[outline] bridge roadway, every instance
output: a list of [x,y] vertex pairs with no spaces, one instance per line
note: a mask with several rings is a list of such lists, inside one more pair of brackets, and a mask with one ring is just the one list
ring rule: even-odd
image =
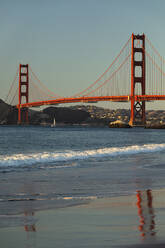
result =
[[123,96],[105,96],[89,97],[83,96],[85,97],[69,98],[59,98],[51,100],[44,101],[32,102],[21,104],[16,106],[17,108],[21,108],[28,107],[26,108],[33,107],[38,107],[44,105],[53,105],[67,103],[76,103],[80,102],[87,103],[93,103],[101,101],[106,101],[123,102],[127,102],[132,100],[141,102],[142,101],[150,101],[161,100],[165,100],[165,95],[140,95],[130,96],[127,95]]

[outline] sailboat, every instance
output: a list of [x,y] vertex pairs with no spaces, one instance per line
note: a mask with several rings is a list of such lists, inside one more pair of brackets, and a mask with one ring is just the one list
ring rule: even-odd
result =
[[53,124],[52,122],[51,127],[55,127],[56,125],[56,121],[54,117]]

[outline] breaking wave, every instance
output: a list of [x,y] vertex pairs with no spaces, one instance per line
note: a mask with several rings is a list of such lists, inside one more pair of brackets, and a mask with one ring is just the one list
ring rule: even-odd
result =
[[95,149],[91,150],[79,151],[74,151],[72,150],[60,152],[49,152],[25,154],[16,154],[10,155],[0,156],[0,167],[9,166],[19,166],[32,165],[38,163],[42,164],[44,163],[61,162],[65,162],[73,160],[82,160],[92,158],[97,158],[110,157],[128,155],[136,154],[141,153],[149,153],[161,151],[165,150],[165,144],[146,144],[142,145],[137,145],[121,147],[114,147]]

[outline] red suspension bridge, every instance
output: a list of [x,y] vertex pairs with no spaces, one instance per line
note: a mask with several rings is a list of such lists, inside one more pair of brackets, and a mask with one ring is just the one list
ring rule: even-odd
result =
[[38,78],[29,65],[20,64],[19,67],[8,94],[6,100],[10,104],[16,106],[18,109],[18,124],[24,123],[28,123],[28,108],[46,105],[83,102],[88,103],[104,101],[127,102],[131,101],[131,106],[130,125],[145,125],[146,121],[145,110],[146,101],[165,100],[165,78],[164,65],[165,61],[150,41],[145,35],[138,35],[132,34],[132,35],[123,47],[116,58],[114,60],[101,76],[87,88],[70,97],[62,97],[49,90]]

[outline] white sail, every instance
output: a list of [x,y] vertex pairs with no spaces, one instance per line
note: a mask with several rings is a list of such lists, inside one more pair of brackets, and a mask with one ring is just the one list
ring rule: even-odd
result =
[[56,125],[56,121],[54,117],[54,120],[53,125],[55,126]]
[[53,124],[51,124],[51,127],[55,127],[56,125],[56,121],[54,117]]

